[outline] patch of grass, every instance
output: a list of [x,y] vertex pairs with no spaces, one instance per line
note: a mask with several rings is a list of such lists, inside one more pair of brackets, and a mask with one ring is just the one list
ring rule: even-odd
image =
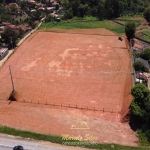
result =
[[137,37],[139,37],[144,40],[148,42],[150,42],[150,31],[148,30],[146,30],[144,31],[139,34],[137,34]]
[[138,136],[140,141],[140,144],[145,146],[145,145],[149,146],[150,144],[148,141],[148,139],[145,134],[146,133],[141,132],[143,131],[141,130],[136,131],[138,132]]
[[88,148],[93,149],[98,149],[113,150],[111,149],[120,150],[141,150],[145,149],[146,150],[150,149],[150,147],[135,147],[123,146],[116,144],[102,144],[94,143],[82,142],[75,140],[76,141],[72,140],[63,140],[62,137],[58,136],[44,134],[36,133],[28,131],[17,130],[17,129],[12,128],[4,126],[0,126],[0,133],[8,134],[10,135],[19,136],[25,138],[31,138],[31,139],[47,141],[55,143],[62,144],[69,146],[75,146]]
[[40,27],[39,29],[49,30],[54,29],[76,29],[91,28],[105,28],[109,30],[113,31],[117,33],[122,34],[124,33],[124,27],[115,23],[111,21],[103,20],[105,21],[87,21],[81,20],[83,21],[75,20],[70,20],[66,21],[62,20],[61,22],[55,22],[43,23]]
[[125,14],[118,18],[121,19],[131,19],[131,20],[135,19],[139,20],[138,19],[140,20],[143,19],[143,14],[142,13],[140,14],[132,14],[129,13]]

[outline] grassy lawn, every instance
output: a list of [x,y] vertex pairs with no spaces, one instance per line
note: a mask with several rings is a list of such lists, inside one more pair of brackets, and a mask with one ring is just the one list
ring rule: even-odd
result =
[[150,42],[150,31],[148,30],[144,31],[142,33],[142,39],[146,40],[146,41]]
[[86,18],[82,20],[78,20],[72,19],[67,21],[63,20],[60,22],[55,22],[55,21],[47,23],[42,23],[41,27],[39,29],[47,30],[56,29],[75,29],[92,28],[105,28],[110,30],[119,34],[124,34],[124,27],[115,23],[112,21],[105,20],[103,21],[99,21],[94,18],[86,17],[88,18]]
[[148,42],[150,42],[150,31],[147,29],[145,29],[141,32],[136,34],[136,36]]
[[142,20],[143,18],[143,14],[125,14],[127,15],[123,15],[117,19],[122,19],[135,20]]
[[148,147],[135,147],[123,146],[116,144],[102,144],[94,143],[82,142],[75,140],[77,141],[72,140],[68,141],[69,140],[63,140],[62,137],[58,136],[50,135],[46,134],[34,133],[34,132],[18,130],[16,129],[4,126],[0,126],[0,133],[8,134],[10,135],[19,136],[24,138],[28,138],[32,139],[39,140],[47,141],[60,144],[71,146],[83,147],[93,149],[98,149],[113,150],[111,149],[120,150],[144,150],[142,149],[149,150],[150,148],[150,147],[146,146]]

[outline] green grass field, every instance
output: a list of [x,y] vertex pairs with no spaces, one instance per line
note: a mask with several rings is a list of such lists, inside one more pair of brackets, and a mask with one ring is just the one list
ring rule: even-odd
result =
[[119,34],[124,34],[124,26],[118,25],[119,24],[112,22],[114,21],[103,20],[105,21],[100,21],[94,20],[94,19],[93,17],[91,21],[91,18],[87,18],[84,20],[77,20],[73,19],[66,21],[62,20],[61,22],[55,22],[55,21],[47,23],[42,23],[41,27],[39,29],[45,30],[58,29],[75,29],[92,28],[105,28]]

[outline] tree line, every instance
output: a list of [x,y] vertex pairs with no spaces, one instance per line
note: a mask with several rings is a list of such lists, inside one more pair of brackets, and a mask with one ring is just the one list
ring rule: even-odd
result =
[[150,92],[148,88],[143,84],[138,83],[131,89],[131,93],[134,98],[131,104],[131,126],[138,131],[139,135],[144,135],[140,138],[145,137],[149,143],[150,141]]
[[99,20],[106,19],[110,19],[118,17],[121,15],[128,14],[136,14],[143,13],[146,7],[150,6],[150,1],[148,0],[58,0],[65,10],[65,15],[66,19],[69,19],[73,17],[73,16],[82,17],[88,15],[97,17]]

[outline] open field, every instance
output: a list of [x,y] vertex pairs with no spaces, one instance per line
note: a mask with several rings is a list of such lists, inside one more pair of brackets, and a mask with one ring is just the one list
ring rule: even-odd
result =
[[104,28],[112,31],[119,34],[124,34],[125,30],[124,26],[122,26],[118,24],[113,21],[109,20],[99,21],[95,18],[96,19],[92,18],[87,18],[84,20],[80,19],[82,20],[75,19],[67,20],[68,21],[63,20],[60,22],[56,22],[54,21],[46,23],[42,23],[42,26],[41,24],[40,29],[44,30],[59,29],[82,29],[89,28],[87,29],[91,28],[89,29],[96,28]]
[[[138,145],[138,140],[135,133],[130,128],[129,124],[119,122],[122,115],[127,111],[131,101],[130,91],[132,84],[130,58],[130,54],[126,46],[125,39],[124,37],[122,42],[118,40],[118,36],[107,30],[103,29],[86,30],[71,30],[63,31],[57,30],[49,32],[38,31],[27,39],[24,42],[7,61],[0,70],[0,77],[1,81],[0,92],[0,125],[4,125],[23,130],[26,130],[40,133],[57,135],[68,134],[73,136],[77,136],[81,135],[83,137],[88,134],[98,138],[97,141],[101,143],[116,143],[125,145],[136,146]],[[11,93],[12,89],[9,71],[9,65],[11,65],[13,79],[16,92],[17,102],[13,102],[8,105],[8,101],[6,101]],[[77,122],[89,125],[87,129],[81,129],[77,130],[72,128]],[[74,108],[63,107],[61,106],[73,106]],[[76,109],[77,108],[86,108],[82,110]],[[56,105],[44,105],[47,104],[55,104]],[[30,104],[30,102],[38,104]]]
[[39,31],[34,34],[25,41],[5,64],[0,71],[1,77],[0,98],[3,100],[7,99],[12,90],[8,66],[11,65],[16,94],[16,97],[18,101],[56,105],[82,108],[122,114],[127,110],[131,100],[130,91],[132,84],[130,61],[130,54],[126,47],[125,40],[121,41],[118,40],[118,36],[108,30],[102,29],[96,29],[92,30],[89,29],[85,30],[69,30],[64,33],[64,31],[46,32]]

